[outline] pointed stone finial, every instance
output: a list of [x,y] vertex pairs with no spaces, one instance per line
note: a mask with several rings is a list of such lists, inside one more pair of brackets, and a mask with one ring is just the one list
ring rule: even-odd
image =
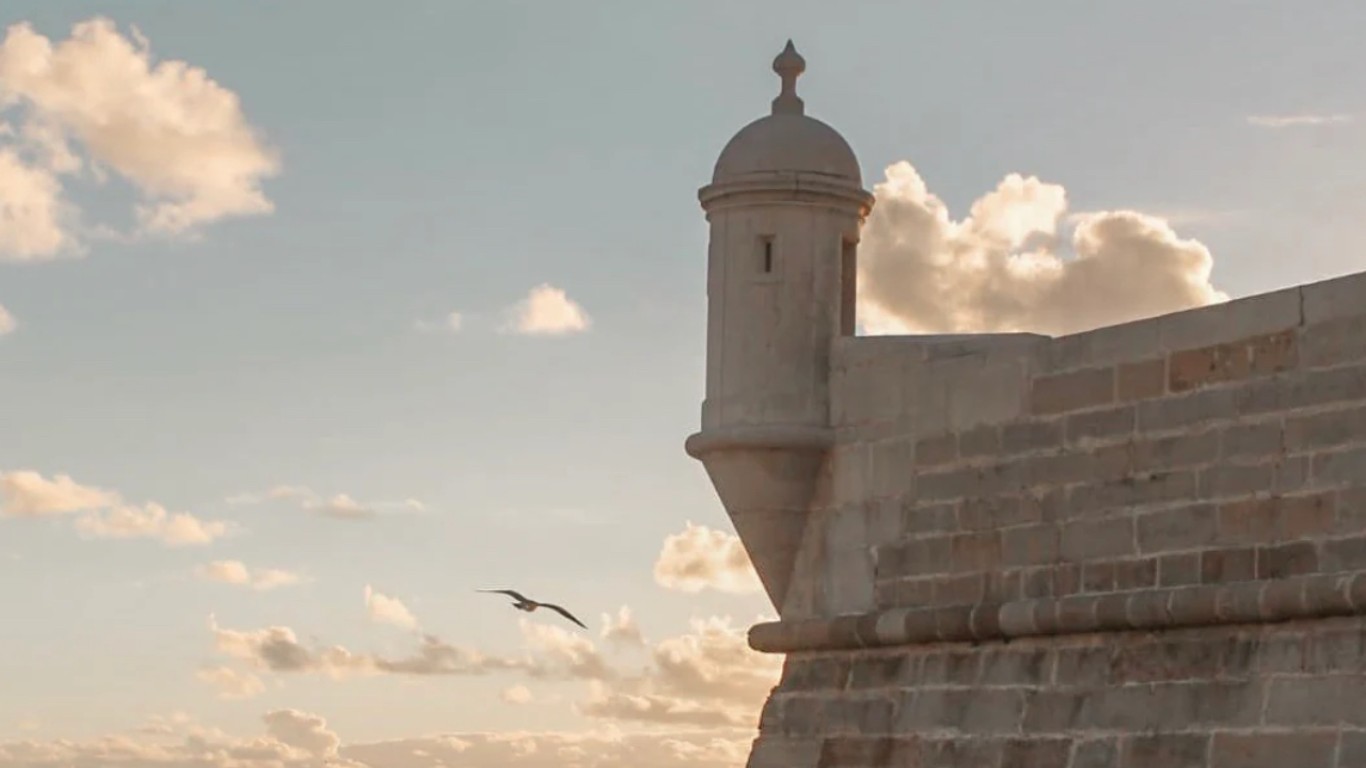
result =
[[796,79],[805,71],[805,60],[795,49],[790,38],[784,49],[773,61],[773,69],[781,78],[781,90],[779,96],[772,101],[772,114],[789,114],[800,115],[804,113],[804,103],[796,94],[795,89]]

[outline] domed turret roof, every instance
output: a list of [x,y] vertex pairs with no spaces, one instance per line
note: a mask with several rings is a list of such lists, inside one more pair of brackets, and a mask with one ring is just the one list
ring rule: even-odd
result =
[[856,156],[849,145],[837,131],[825,123],[805,115],[803,101],[795,94],[795,80],[805,69],[805,62],[789,40],[785,48],[774,60],[773,69],[782,79],[781,93],[772,101],[772,113],[743,127],[725,146],[714,168],[713,183],[737,179],[755,173],[780,172],[814,173],[838,177],[861,185],[861,172]]

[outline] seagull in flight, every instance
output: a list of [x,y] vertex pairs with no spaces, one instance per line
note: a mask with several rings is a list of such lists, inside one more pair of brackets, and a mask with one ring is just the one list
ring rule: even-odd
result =
[[498,590],[476,590],[485,593],[495,593],[507,595],[514,599],[513,608],[530,613],[539,608],[547,608],[555,611],[582,628],[587,629],[586,625],[562,607],[554,604],[540,602],[532,600],[513,590],[506,589]]

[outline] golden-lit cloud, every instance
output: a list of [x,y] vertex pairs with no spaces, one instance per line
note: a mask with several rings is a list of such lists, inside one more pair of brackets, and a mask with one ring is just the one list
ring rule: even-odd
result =
[[519,653],[491,654],[451,644],[430,634],[422,637],[418,648],[398,657],[340,647],[303,644],[294,630],[280,625],[245,631],[222,627],[210,616],[215,649],[229,663],[221,667],[255,675],[313,675],[340,682],[357,677],[404,676],[412,677],[512,675],[531,681],[576,681],[587,685],[587,695],[574,706],[579,714],[606,722],[701,727],[753,728],[765,697],[777,682],[781,669],[781,657],[757,653],[749,648],[744,628],[718,617],[693,620],[688,632],[644,646],[649,663],[618,663],[587,633],[524,618],[519,623],[525,644]]
[[271,213],[274,207],[261,188],[262,181],[279,173],[280,159],[245,118],[239,96],[213,80],[204,69],[176,60],[153,61],[148,41],[133,28],[131,39],[122,35],[112,21],[97,17],[73,25],[69,38],[53,42],[24,21],[8,27],[0,44],[0,109],[16,109],[23,127],[7,131],[0,148],[0,211],[9,211],[9,226],[0,227],[0,256],[29,261],[50,258],[77,247],[74,217],[59,177],[84,172],[97,183],[114,173],[140,196],[135,208],[138,234],[189,235],[201,226],[224,218]]
[[419,626],[417,619],[402,601],[394,597],[376,591],[369,584],[364,587],[364,597],[367,613],[372,621],[388,624],[406,629],[415,629]]
[[11,517],[34,517],[65,514],[92,510],[119,503],[119,494],[108,490],[80,485],[66,474],[56,474],[50,480],[33,470],[17,470],[0,474],[0,514]]
[[[14,316],[2,305],[0,305],[0,336],[5,336],[15,331],[18,326],[18,322]],[[4,207],[3,199],[0,199],[0,207]]]
[[1060,335],[1228,300],[1210,282],[1213,259],[1204,244],[1179,237],[1164,220],[1130,210],[1069,214],[1063,187],[1011,173],[992,191],[974,202],[966,218],[956,221],[909,163],[899,162],[886,169],[886,180],[875,186],[876,203],[864,229],[860,249],[860,322],[869,333],[947,333],[1024,331]]
[[427,506],[419,500],[410,498],[398,501],[362,502],[342,492],[327,497],[305,486],[279,485],[260,493],[249,492],[236,494],[227,498],[226,502],[232,505],[251,505],[282,501],[296,502],[304,511],[321,516],[341,520],[355,521],[370,519],[387,510],[402,510],[410,512],[424,512]]
[[108,765],[135,768],[413,768],[733,768],[744,763],[754,736],[752,729],[622,731],[611,727],[578,732],[513,731],[501,733],[453,732],[366,743],[345,744],[323,716],[294,709],[274,709],[261,716],[261,732],[249,737],[235,737],[181,714],[154,718],[144,727],[88,740],[53,739],[0,741],[0,768],[103,768]]
[[84,513],[75,520],[74,527],[81,536],[93,538],[128,539],[146,538],[159,541],[168,546],[206,545],[227,534],[230,527],[223,521],[205,520],[184,512],[171,512],[158,503],[128,504],[117,492],[81,485],[66,475],[55,475],[49,480],[33,470],[18,470],[0,474],[0,517],[32,517]]
[[666,588],[694,594],[707,588],[736,595],[758,592],[762,586],[739,537],[727,532],[687,522],[683,532],[667,536],[654,565],[653,573],[656,583]]
[[530,703],[534,698],[532,693],[526,686],[518,684],[504,689],[500,694],[500,698],[506,702],[519,705]]
[[285,569],[267,568],[250,568],[239,560],[219,560],[200,566],[196,571],[201,578],[220,583],[247,587],[260,591],[267,591],[299,583],[302,578],[296,573]]
[[227,699],[244,699],[253,697],[265,690],[265,685],[259,677],[253,674],[222,665],[203,667],[195,673],[199,680],[215,687],[219,692],[220,697]]
[[527,296],[512,308],[511,330],[519,334],[537,336],[558,336],[588,331],[593,321],[582,306],[568,297],[565,291],[546,283],[542,283],[532,288]]
[[603,628],[600,636],[611,643],[628,646],[644,646],[645,640],[642,631],[634,619],[629,607],[622,605],[615,616],[608,614],[602,614]]

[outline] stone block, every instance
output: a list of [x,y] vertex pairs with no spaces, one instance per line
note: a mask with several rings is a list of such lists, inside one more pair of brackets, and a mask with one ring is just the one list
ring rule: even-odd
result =
[[1117,397],[1122,403],[1157,398],[1166,395],[1167,359],[1164,357],[1135,363],[1123,363],[1117,366]]
[[950,432],[922,438],[915,443],[914,452],[914,462],[917,467],[925,467],[938,466],[956,461],[958,457],[957,434]]
[[1312,484],[1316,487],[1336,487],[1352,485],[1361,485],[1366,478],[1366,446],[1315,454],[1312,461]]
[[1251,580],[1257,577],[1256,564],[1257,550],[1252,547],[1239,547],[1208,550],[1200,553],[1200,584],[1220,584]]
[[1057,561],[1060,551],[1060,532],[1058,526],[1050,524],[1039,524],[1011,528],[1001,532],[1001,565],[1007,567],[1043,565]]
[[1262,580],[1287,578],[1316,572],[1319,568],[1318,548],[1312,542],[1300,541],[1259,548],[1257,556],[1257,578]]
[[1366,441],[1366,407],[1353,406],[1328,412],[1286,417],[1284,426],[1285,448],[1291,452],[1332,448],[1352,443]]
[[1357,315],[1327,320],[1302,328],[1300,346],[1301,364],[1306,367],[1325,367],[1356,362],[1366,359],[1366,316]]
[[1123,768],[1207,768],[1206,757],[1211,736],[1207,733],[1160,733],[1135,735],[1123,739],[1121,751]]
[[1138,551],[1145,554],[1162,553],[1203,548],[1215,542],[1218,535],[1218,509],[1212,504],[1202,503],[1140,514],[1136,519]]
[[905,533],[912,536],[933,533],[946,533],[958,529],[957,514],[957,505],[953,503],[931,503],[927,504],[915,504],[905,509]]
[[1066,417],[1066,442],[1070,445],[1084,445],[1088,443],[1111,441],[1126,438],[1134,433],[1136,422],[1136,409],[1131,404],[1117,407],[1074,414]]
[[1162,344],[1168,350],[1179,350],[1210,346],[1261,335],[1276,333],[1297,327],[1301,321],[1301,298],[1298,288],[1290,288],[1162,316],[1154,320],[1159,325]]
[[1357,273],[1301,285],[1298,289],[1301,294],[1303,324],[1309,329],[1320,323],[1341,318],[1361,316],[1366,310],[1366,273]]
[[1119,751],[1118,740],[1113,738],[1094,738],[1079,742],[1074,747],[1070,763],[1066,764],[1066,768],[1114,768],[1119,765]]
[[1204,499],[1221,499],[1242,497],[1260,493],[1269,493],[1274,489],[1276,477],[1275,465],[1270,463],[1257,464],[1220,464],[1207,467],[1199,472],[1199,496]]
[[1247,378],[1251,372],[1250,350],[1246,344],[1230,343],[1207,347],[1173,352],[1168,359],[1167,389],[1174,394],[1225,382]]
[[1225,460],[1245,461],[1251,459],[1262,459],[1280,454],[1284,450],[1282,425],[1279,418],[1250,424],[1236,424],[1223,429],[1220,434],[1220,457]]
[[1062,446],[1064,427],[1063,418],[1045,418],[1008,423],[1002,426],[1001,434],[1002,440],[1002,453],[1008,455],[1056,450]]
[[1114,367],[1101,367],[1036,378],[1031,382],[1030,401],[1030,412],[1037,415],[1055,414],[1095,407],[1112,403],[1116,397],[1115,372]]
[[1001,449],[1001,436],[1000,427],[993,425],[983,425],[960,432],[958,438],[959,456],[965,459],[975,458],[999,453]]
[[1204,466],[1218,460],[1220,451],[1221,434],[1213,429],[1201,432],[1142,440],[1135,443],[1132,450],[1132,467],[1135,472],[1166,471]]
[[1041,372],[1054,373],[1102,364],[1106,365],[1156,357],[1163,352],[1159,324],[1154,318],[1136,321],[1097,329],[1054,339],[1040,350],[1038,363]]
[[1000,768],[1035,768],[1039,766],[1066,766],[1070,758],[1072,747],[1072,740],[1067,738],[1051,737],[1031,737],[1029,738],[1012,738],[1005,741],[1001,748]]
[[1240,389],[1219,388],[1192,392],[1138,403],[1138,429],[1145,433],[1160,433],[1178,430],[1188,430],[1199,425],[1232,419],[1238,414],[1239,395]]
[[1121,557],[1135,553],[1134,519],[1128,516],[1120,516],[1107,519],[1093,520],[1076,520],[1065,524],[1061,529],[1060,556],[1066,560],[1077,562],[1099,558]]
[[1320,555],[1320,567],[1325,572],[1366,570],[1366,535],[1359,535],[1329,540],[1322,543],[1322,549]]
[[1248,734],[1232,734],[1226,731],[1215,735],[1209,758],[1209,768],[1286,768],[1293,764],[1295,768],[1335,768],[1335,755],[1337,747],[1337,733],[1330,731],[1312,732],[1252,732]]
[[822,755],[822,740],[818,738],[793,738],[765,734],[755,740],[745,768],[816,768],[820,763]]
[[1185,553],[1163,556],[1158,559],[1157,576],[1157,586],[1162,587],[1172,587],[1189,585],[1201,583],[1201,570],[1200,553]]
[[1033,688],[1050,682],[1053,674],[1052,654],[1046,647],[1019,647],[1005,646],[982,652],[980,677],[978,682],[982,685],[993,686]]

